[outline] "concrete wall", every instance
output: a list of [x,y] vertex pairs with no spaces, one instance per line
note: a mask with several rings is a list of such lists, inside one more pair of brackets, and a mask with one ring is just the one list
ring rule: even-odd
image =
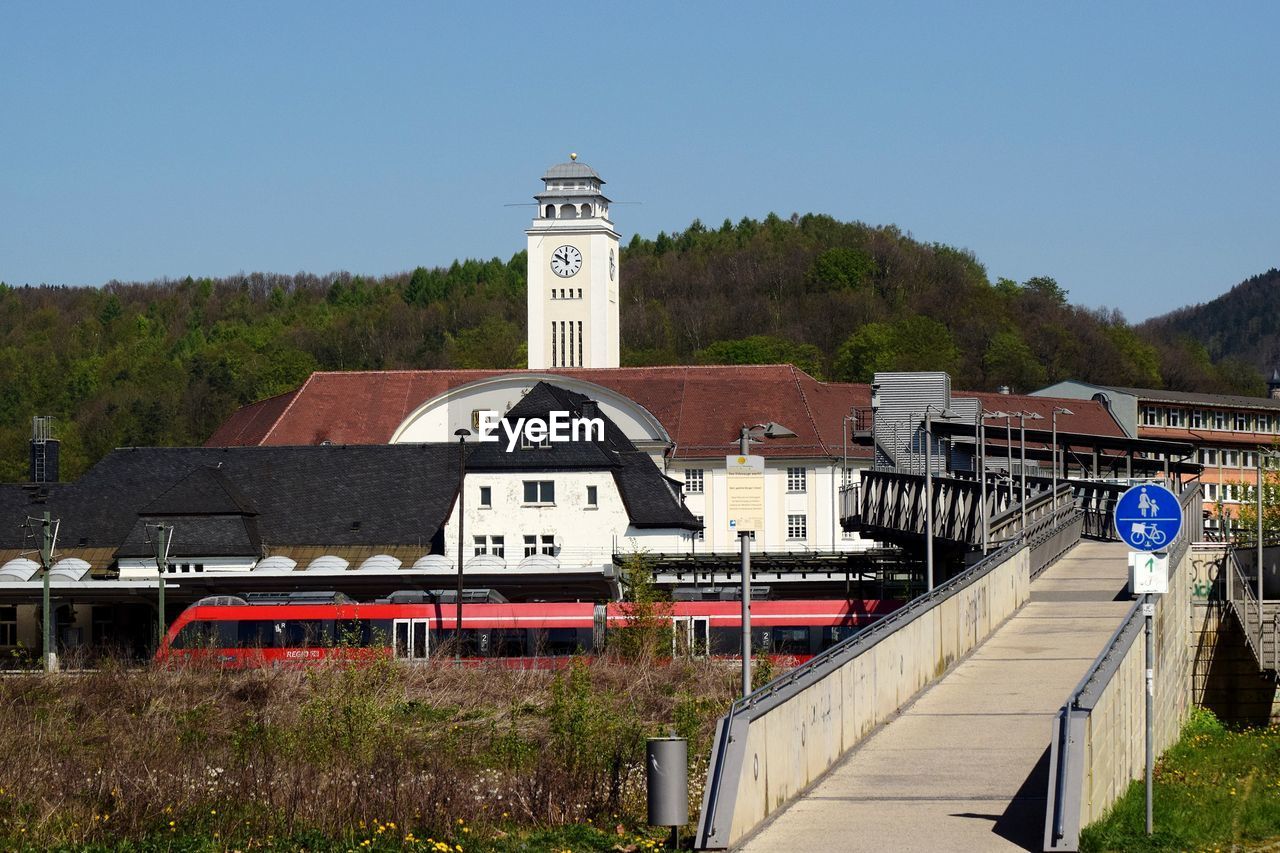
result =
[[[702,848],[722,849],[737,843],[777,810],[799,794],[873,730],[980,643],[1028,600],[1030,584],[1030,550],[1022,546],[989,571],[976,570],[977,578],[963,585],[957,577],[958,590],[922,605],[918,611],[848,658],[836,661],[775,702],[767,695],[721,723],[713,753],[723,763],[713,815],[708,812],[714,794],[709,784],[698,841]],[[736,745],[724,750],[726,739]]]
[[[1139,631],[1114,675],[1101,694],[1089,716],[1085,732],[1085,770],[1082,793],[1081,827],[1101,818],[1132,781],[1143,777],[1145,769],[1145,641]],[[1157,756],[1176,742],[1189,710],[1192,668],[1190,647],[1191,607],[1190,561],[1188,552],[1173,570],[1168,594],[1156,597],[1155,636],[1154,748]],[[1139,608],[1137,619],[1141,622],[1140,603],[1134,605]]]
[[[1077,850],[1079,829],[1101,818],[1134,780],[1142,778],[1145,771],[1145,703],[1146,697],[1144,619],[1140,600],[1136,601],[1107,647],[1065,705],[1054,722],[1044,845],[1046,850]],[[1155,597],[1154,638],[1154,750],[1157,756],[1176,742],[1190,709],[1193,678],[1192,603],[1196,561],[1190,549],[1184,549],[1170,570],[1169,592]]]
[[1192,658],[1191,697],[1193,704],[1212,710],[1223,721],[1257,725],[1280,720],[1280,699],[1276,682],[1262,675],[1243,635],[1238,621],[1225,607],[1221,577],[1225,562],[1224,550],[1220,546],[1194,548],[1191,555],[1193,572],[1190,641]]

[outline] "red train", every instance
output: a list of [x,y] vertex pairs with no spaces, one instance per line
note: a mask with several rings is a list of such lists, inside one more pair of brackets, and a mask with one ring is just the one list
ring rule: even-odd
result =
[[[393,601],[358,603],[337,595],[322,603],[309,596],[215,596],[190,605],[172,624],[156,657],[158,662],[200,661],[233,668],[339,659],[352,660],[387,657],[426,661],[438,647],[454,654],[456,608],[452,602],[397,603]],[[468,659],[536,660],[547,666],[576,654],[591,654],[605,650],[610,633],[624,629],[633,618],[627,604],[555,603],[463,603],[462,656]],[[752,602],[753,646],[764,654],[805,660],[891,612],[900,603],[875,600],[796,600]],[[741,648],[740,603],[732,601],[672,602],[661,606],[661,618],[672,621],[672,656],[738,656]]]

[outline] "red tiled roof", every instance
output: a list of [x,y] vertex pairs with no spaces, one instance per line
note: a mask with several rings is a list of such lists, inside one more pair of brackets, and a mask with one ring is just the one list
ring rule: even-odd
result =
[[[1027,420],[1028,429],[1049,429],[1053,408],[1063,408],[1071,411],[1072,415],[1060,414],[1057,420],[1059,431],[1104,436],[1123,436],[1124,432],[1119,424],[1102,403],[1094,400],[1069,399],[1024,395],[1009,395],[984,392],[953,391],[952,397],[977,398],[985,411],[1008,411],[1040,414],[1044,420]],[[1004,424],[1003,418],[997,421],[988,419],[988,426],[997,423]]]
[[[673,366],[543,371],[599,384],[634,400],[660,421],[675,443],[674,455],[683,458],[711,458],[733,452],[740,425],[776,421],[797,433],[796,437],[762,441],[752,447],[754,452],[773,457],[840,457],[844,443],[844,417],[853,409],[871,407],[869,384],[820,382],[792,365],[754,365],[750,366]],[[451,388],[486,378],[524,372],[511,370],[444,370],[432,371],[316,372],[297,391],[247,406],[233,414],[210,438],[206,446],[345,444],[384,444],[415,408]],[[1070,400],[1073,416],[1060,416],[1060,429],[1119,436],[1119,427],[1099,402]],[[1045,413],[1064,401],[1048,398],[957,392],[953,396],[979,397],[986,408],[1018,408]],[[848,452],[852,458],[869,458],[871,447],[849,443]]]

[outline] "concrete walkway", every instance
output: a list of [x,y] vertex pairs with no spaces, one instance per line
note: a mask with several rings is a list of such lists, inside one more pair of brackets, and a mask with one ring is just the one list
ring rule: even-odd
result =
[[992,851],[1041,849],[1047,781],[1048,750],[1053,717],[1132,604],[1123,593],[1127,575],[1127,545],[1083,541],[1032,584],[1030,601],[973,653],[890,722],[855,749],[804,797],[787,808],[742,847],[750,853],[821,850],[844,851]]

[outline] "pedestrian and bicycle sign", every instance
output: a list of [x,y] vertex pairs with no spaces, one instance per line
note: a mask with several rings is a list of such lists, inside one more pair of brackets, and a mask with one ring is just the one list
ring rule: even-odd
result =
[[1182,508],[1175,494],[1163,486],[1155,484],[1141,484],[1131,488],[1122,495],[1117,503],[1114,514],[1115,527],[1121,539],[1136,550],[1145,552],[1166,551],[1179,533],[1182,525]]

